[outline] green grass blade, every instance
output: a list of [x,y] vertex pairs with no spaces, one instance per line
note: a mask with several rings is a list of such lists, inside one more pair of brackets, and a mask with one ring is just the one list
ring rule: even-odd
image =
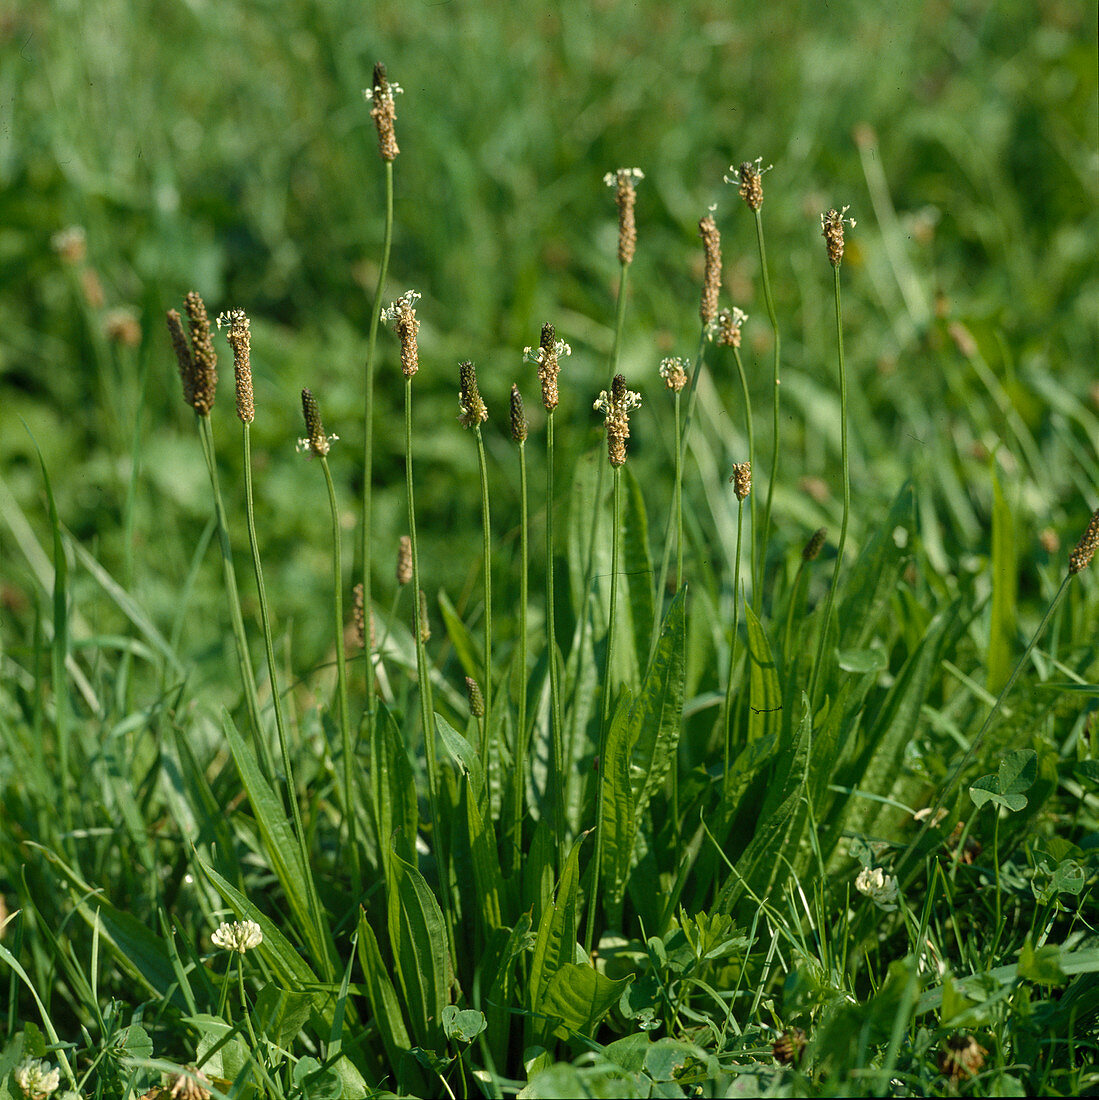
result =
[[1016,605],[1018,585],[1017,566],[1017,551],[1012,511],[1003,494],[999,479],[993,470],[992,543],[990,569],[992,584],[991,615],[986,665],[987,669],[986,686],[991,693],[997,694],[1006,683],[1013,667],[1016,635]]
[[749,660],[749,697],[748,740],[749,744],[773,734],[777,735],[782,725],[782,686],[766,631],[750,605],[745,605],[747,637]]
[[444,621],[445,628],[465,675],[474,679],[480,683],[483,675],[483,663],[478,654],[478,647],[445,591],[440,590],[438,597],[438,606]]
[[603,899],[609,925],[616,928],[620,923],[621,912],[637,831],[633,791],[630,774],[630,752],[629,705],[632,698],[627,687],[619,698],[607,735],[604,755],[600,762],[600,813],[603,849],[602,859]]
[[654,611],[652,575],[653,567],[649,547],[648,523],[641,486],[628,464],[623,469],[625,490],[621,518],[621,581],[626,585],[625,600],[620,599],[620,614],[625,610],[629,615],[636,665],[640,675],[644,675],[651,646]]

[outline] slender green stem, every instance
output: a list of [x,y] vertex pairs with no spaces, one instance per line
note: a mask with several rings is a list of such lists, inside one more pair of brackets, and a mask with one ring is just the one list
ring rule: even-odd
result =
[[682,490],[682,460],[680,410],[680,391],[675,391],[675,439],[673,507],[676,527],[676,592],[682,587],[683,573],[683,553]]
[[[777,478],[777,471],[780,442],[780,335],[767,264],[763,228],[760,208],[754,211],[765,303],[773,333],[773,433],[771,463],[762,530],[759,567],[759,584],[763,583],[770,532],[774,488]],[[757,606],[762,610],[763,594],[761,586],[755,596]]]
[[253,486],[250,451],[250,424],[245,421],[242,425],[244,483],[245,491],[247,528],[257,590],[273,708],[285,781],[286,795],[289,802],[301,863],[307,877],[307,890],[310,912],[319,940],[323,940],[322,930],[324,926],[312,870],[306,834],[302,819],[283,715],[281,694],[278,683],[272,629],[255,524]]
[[[651,660],[659,637],[659,628],[663,618],[663,605],[670,559],[672,542],[678,533],[675,525],[676,517],[674,511],[667,519],[660,568],[654,579],[654,621],[649,659]],[[697,383],[703,365],[707,331],[706,326],[702,326],[687,392],[686,412],[681,432],[677,435],[676,456],[677,468],[681,471],[684,464],[689,433],[693,420],[697,397]]]
[[255,685],[255,678],[246,638],[229,537],[227,521],[220,491],[211,425],[209,416],[197,415],[199,430],[212,488],[223,567],[223,573],[230,619],[236,645],[243,691],[259,760],[269,780],[275,773],[260,720],[260,710]]
[[803,559],[799,564],[791,590],[790,598],[788,602],[782,654],[785,668],[789,668],[791,664],[791,656],[793,648],[793,622],[798,605],[803,577],[805,573],[805,560]]
[[734,601],[732,634],[730,643],[726,693],[724,703],[723,772],[723,792],[728,782],[731,755],[733,686],[737,643],[738,639],[740,602],[740,569],[743,517],[744,508],[742,499],[738,503],[738,520],[733,589]]
[[350,726],[344,640],[344,617],[343,613],[341,532],[336,494],[327,458],[321,455],[320,460],[328,494],[332,527],[333,555],[333,603],[335,623],[335,642],[337,673],[337,713],[342,745],[343,767],[344,803],[348,829],[348,844],[351,852],[353,879],[357,889],[361,885],[361,869],[357,838],[357,817],[354,793],[353,770],[355,755]]
[[376,339],[379,325],[381,303],[387,277],[393,230],[393,161],[385,161],[385,217],[382,256],[377,283],[372,303],[364,376],[364,446],[361,542],[363,605],[367,626],[365,644],[366,706],[371,723],[375,712],[375,695],[373,679],[374,662],[369,627],[372,604],[372,473],[373,405]]
[[603,838],[602,824],[606,767],[606,747],[612,700],[612,675],[619,564],[619,528],[621,468],[616,465],[613,469],[612,512],[611,538],[612,542],[612,555],[610,601],[603,685],[599,747],[599,764],[596,807],[596,838],[586,924],[585,949],[590,957],[593,944],[595,912],[597,906],[601,873]]
[[554,825],[558,851],[558,870],[563,869],[566,856],[566,840],[565,831],[567,790],[569,769],[565,759],[562,725],[563,717],[561,701],[560,669],[555,623],[554,546],[554,410],[548,410],[546,426],[547,462],[546,471],[546,605],[548,660],[551,700],[550,718],[554,781],[552,785]]
[[[739,348],[733,347],[733,353],[741,385],[745,414],[746,431],[748,446],[748,462],[754,468],[755,454],[753,416],[746,374]],[[750,545],[752,589],[752,600],[759,606],[761,583],[758,573],[756,506],[756,493],[749,496],[751,540]]]
[[528,642],[527,607],[528,597],[528,517],[527,476],[524,439],[518,443],[521,490],[520,560],[520,603],[519,607],[520,625],[519,641],[520,687],[518,705],[518,721],[515,735],[513,788],[514,792],[514,808],[513,831],[514,859],[513,870],[517,870],[521,865],[523,805],[525,789],[527,742],[527,719],[526,715]]
[[440,900],[448,935],[448,942],[452,957],[455,943],[450,890],[450,864],[443,846],[438,790],[438,774],[432,688],[424,641],[421,629],[419,596],[421,589],[415,516],[414,485],[412,454],[412,376],[405,375],[405,417],[406,485],[408,512],[408,523],[411,546],[414,595],[413,602],[413,632],[416,649],[417,672],[428,784],[428,799],[432,822],[432,839],[438,871]]
[[482,433],[479,423],[474,427],[478,450],[481,496],[483,543],[483,591],[484,595],[483,650],[483,690],[485,714],[481,726],[481,756],[487,771],[489,764],[488,732],[492,718],[492,595],[491,570],[491,533],[487,465]]
[[843,480],[843,509],[841,527],[832,579],[827,597],[808,694],[811,705],[815,705],[815,693],[823,660],[834,600],[846,542],[850,508],[850,488],[847,419],[847,383],[843,343],[841,292],[838,264],[834,269],[834,295],[841,405],[841,453]]

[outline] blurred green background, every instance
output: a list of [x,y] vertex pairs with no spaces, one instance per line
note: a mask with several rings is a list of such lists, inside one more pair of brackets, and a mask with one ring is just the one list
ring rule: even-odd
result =
[[[506,392],[518,380],[532,415],[531,485],[542,479],[538,381],[521,354],[550,320],[575,351],[566,363],[557,433],[564,479],[576,454],[600,440],[592,399],[607,384],[617,273],[614,199],[601,177],[616,166],[640,166],[639,237],[621,369],[646,398],[633,430],[631,461],[645,475],[667,464],[671,406],[655,375],[661,356],[694,354],[701,261],[696,222],[712,203],[725,240],[725,299],[750,313],[744,348],[757,409],[759,474],[768,451],[770,346],[752,218],[722,177],[732,163],[763,156],[768,253],[783,334],[784,470],[776,511],[779,545],[798,546],[819,522],[839,526],[838,409],[830,271],[820,237],[819,211],[848,203],[856,220],[843,273],[852,408],[855,545],[906,477],[918,481],[924,541],[939,567],[987,550],[991,452],[1036,563],[1049,561],[1039,530],[1075,542],[1099,486],[1096,4],[1070,0],[717,3],[579,2],[536,4],[160,0],[61,0],[20,4],[0,17],[0,471],[6,489],[0,533],[4,620],[24,640],[48,595],[32,574],[29,529],[48,546],[42,478],[24,419],[54,479],[62,522],[167,628],[210,507],[199,443],[181,396],[162,315],[194,287],[212,311],[242,306],[252,318],[258,413],[254,433],[258,522],[280,615],[306,664],[323,659],[330,627],[312,608],[324,592],[328,556],[321,473],[295,453],[301,386],[318,394],[327,427],[343,438],[331,457],[351,531],[359,492],[362,364],[382,228],[382,168],[363,90],[378,59],[399,84],[395,240],[387,301],[412,286],[422,293],[417,472],[425,588],[473,592],[480,538],[475,445],[456,425],[457,361],[473,358],[492,417],[487,433],[502,570],[515,550],[517,476],[506,426]],[[380,602],[388,602],[397,536],[404,531],[401,383],[394,337],[382,332],[378,395],[376,523]],[[699,414],[704,484],[692,473],[695,514],[728,512],[727,466],[745,455],[732,360],[715,351]],[[191,598],[186,646],[221,653],[224,617],[212,551]],[[240,506],[239,453],[227,347],[220,342],[224,381],[215,417],[225,493]],[[54,235],[74,225],[85,231],[85,260],[66,263]],[[671,478],[648,479],[653,526],[662,529]]]

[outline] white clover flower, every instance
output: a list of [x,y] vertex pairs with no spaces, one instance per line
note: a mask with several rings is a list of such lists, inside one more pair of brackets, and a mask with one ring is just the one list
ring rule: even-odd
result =
[[879,908],[887,912],[898,909],[897,901],[899,894],[898,882],[895,876],[885,874],[881,868],[870,868],[866,867],[856,876],[855,885],[857,890],[868,897]]
[[606,173],[603,178],[606,186],[610,187],[617,187],[620,181],[629,182],[636,182],[645,178],[643,171],[639,168],[636,167],[632,168],[621,168],[614,171]]
[[235,951],[243,955],[248,950],[256,947],[261,943],[263,938],[260,926],[255,921],[231,922],[223,922],[211,936],[211,941],[215,946],[226,950]]
[[45,1100],[59,1087],[60,1077],[58,1068],[48,1069],[46,1061],[39,1059],[27,1059],[15,1069],[15,1079],[27,1100]]
[[[913,813],[913,821],[921,823],[931,817],[931,807],[926,807]],[[936,812],[934,818],[931,823],[931,827],[938,827],[947,816],[947,810],[943,807],[939,807]]]

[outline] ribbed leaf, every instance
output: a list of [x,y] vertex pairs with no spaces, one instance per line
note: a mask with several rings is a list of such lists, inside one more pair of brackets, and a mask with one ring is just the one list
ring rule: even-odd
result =
[[632,857],[637,828],[630,774],[629,704],[631,696],[627,687],[619,698],[609,728],[599,770],[601,789],[602,866],[604,901],[608,909],[608,921],[613,926],[617,926]]
[[[539,926],[531,965],[528,1007],[533,1014],[543,1013],[545,994],[553,975],[565,965],[575,961],[579,915],[578,897],[579,875],[578,867],[581,838],[574,845],[568,857],[553,901],[544,909]],[[532,1020],[535,1034],[541,1036],[549,1034],[544,1022],[536,1017]]]
[[653,568],[649,547],[647,518],[642,490],[628,463],[623,469],[623,495],[621,521],[621,565],[620,584],[625,582],[628,592],[628,607],[636,666],[640,674],[644,674],[650,648],[654,611],[652,578]]
[[384,862],[391,850],[394,834],[399,832],[409,847],[414,844],[419,821],[414,774],[394,719],[384,705],[379,702],[373,727],[370,778],[378,843]]
[[450,984],[447,938],[443,915],[437,900],[420,872],[394,852],[392,858],[394,885],[388,903],[388,928],[398,979],[402,990],[412,1032],[418,1043],[428,1049],[437,1046],[442,1007],[447,1003]]
[[771,734],[777,734],[781,727],[782,689],[769,641],[762,625],[750,606],[746,604],[745,609],[750,671],[749,676],[750,695],[749,700],[748,739],[749,743]]
[[660,789],[671,766],[678,746],[683,707],[685,646],[686,638],[685,609],[685,591],[680,591],[669,607],[655,652],[641,691],[630,709],[629,732],[631,747],[631,778],[634,794],[634,820],[638,821],[655,793]]
[[437,711],[435,715],[436,728],[448,752],[463,774],[468,777],[477,801],[481,804],[485,794],[485,780],[484,769],[478,750]]
[[478,647],[474,642],[472,636],[461,619],[445,591],[440,590],[438,597],[438,604],[448,636],[466,676],[479,679],[482,674],[483,664],[478,656]]
[[561,967],[550,980],[543,999],[543,1011],[552,1018],[550,1022],[552,1033],[561,1039],[568,1039],[571,1033],[591,1034],[595,1026],[619,999],[632,978],[612,980],[588,965],[569,963]]
[[481,930],[486,935],[503,925],[501,910],[501,896],[504,887],[502,870],[499,863],[497,843],[492,823],[483,819],[471,781],[466,782],[461,799],[465,804],[469,847],[477,893]]

